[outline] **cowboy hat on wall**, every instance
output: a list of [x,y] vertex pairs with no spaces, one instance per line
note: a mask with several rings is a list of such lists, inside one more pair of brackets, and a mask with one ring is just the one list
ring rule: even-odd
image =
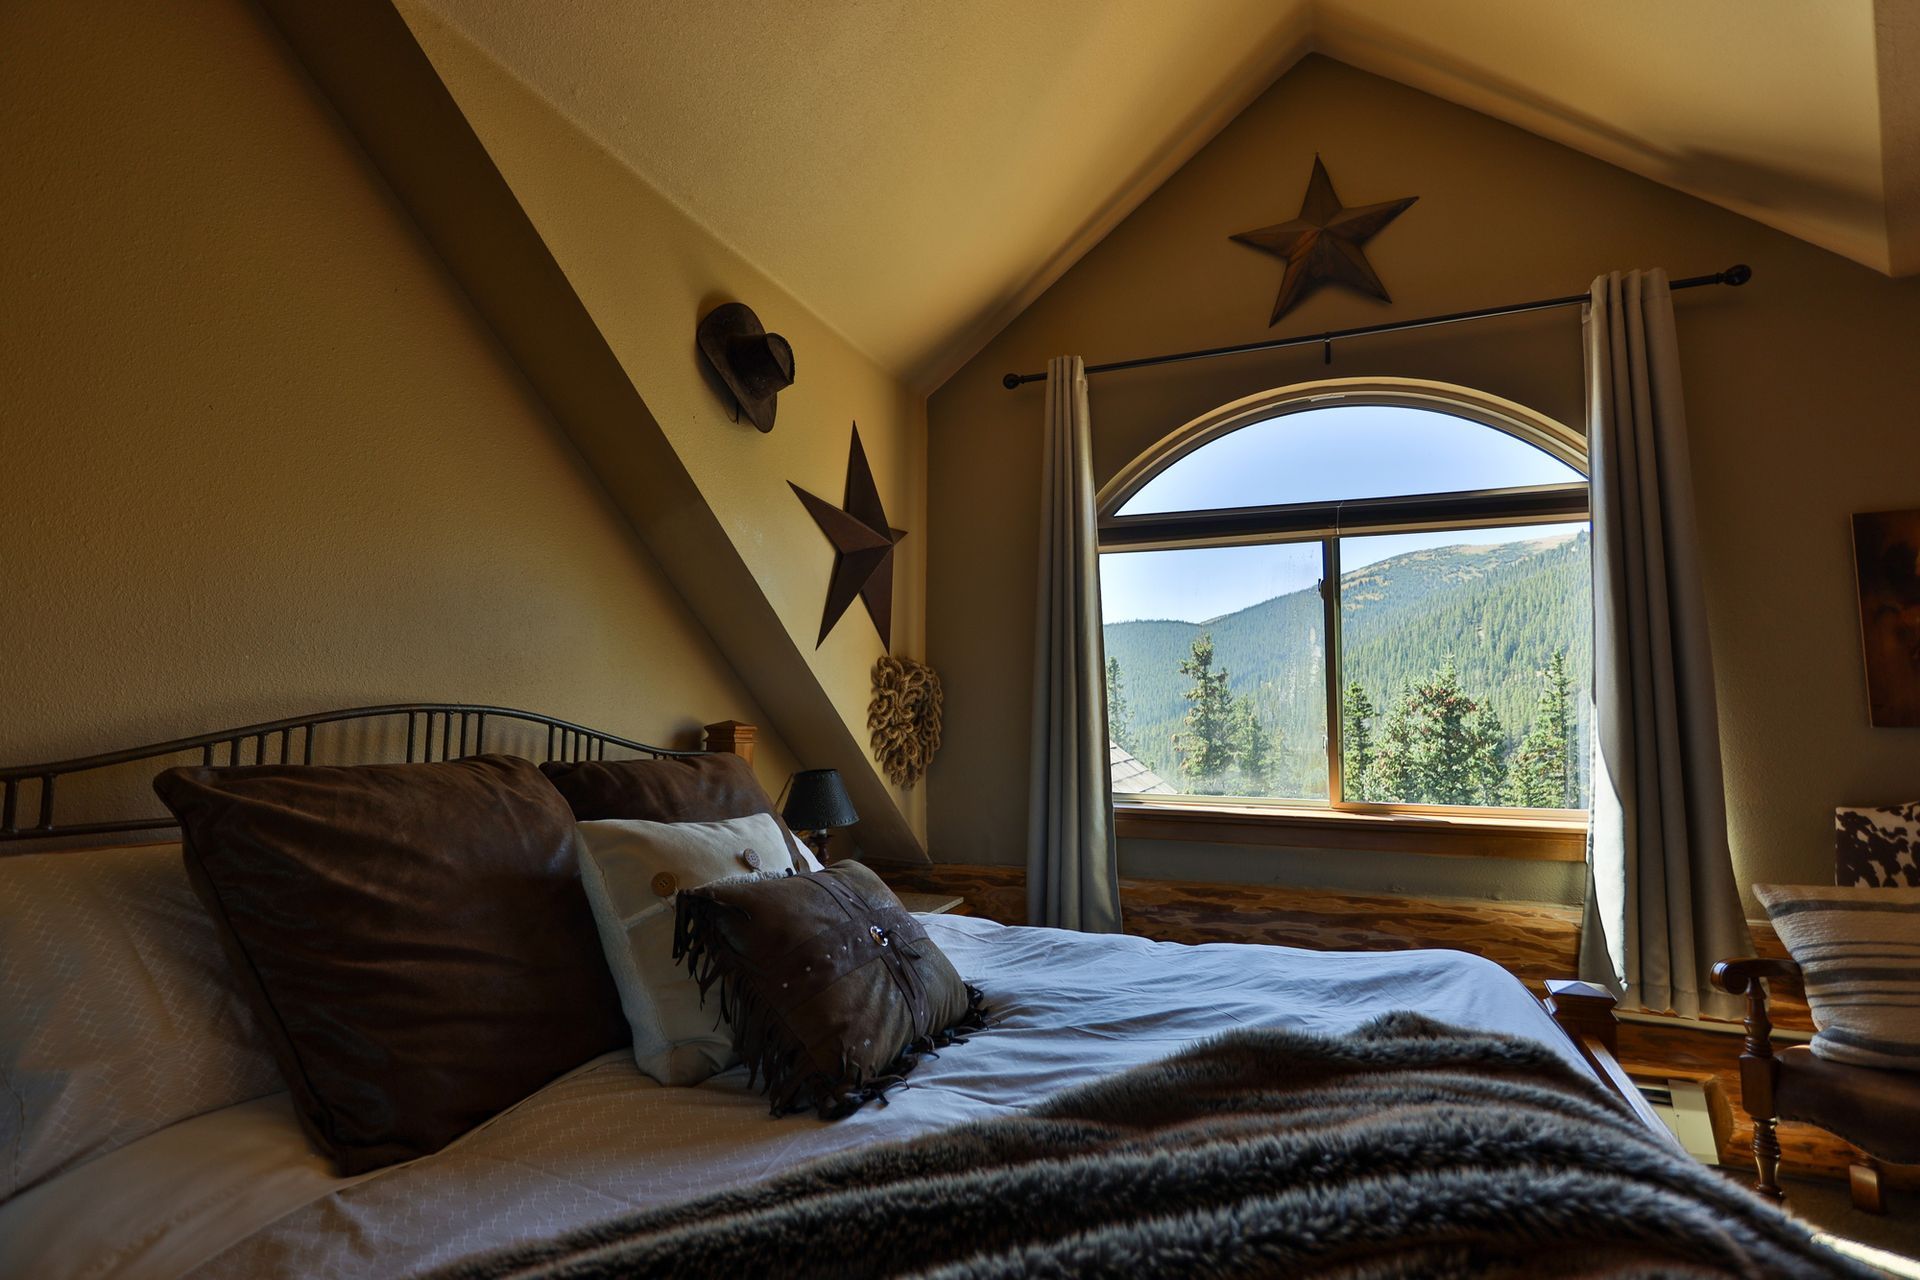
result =
[[794,356],[790,344],[780,335],[766,332],[750,307],[734,301],[714,308],[699,323],[696,340],[702,353],[736,400],[739,409],[761,433],[770,432],[774,424],[777,394],[794,382]]

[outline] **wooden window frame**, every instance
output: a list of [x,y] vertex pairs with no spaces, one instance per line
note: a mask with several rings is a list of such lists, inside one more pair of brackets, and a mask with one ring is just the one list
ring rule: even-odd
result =
[[1328,801],[1174,795],[1128,795],[1113,802],[1119,838],[1575,862],[1584,858],[1588,811],[1393,804],[1345,800],[1342,796],[1340,545],[1343,537],[1591,521],[1589,485],[1575,483],[1122,516],[1114,514],[1145,484],[1181,458],[1245,425],[1340,404],[1395,405],[1446,413],[1513,435],[1585,474],[1584,443],[1576,434],[1519,406],[1463,389],[1399,380],[1331,380],[1237,401],[1175,432],[1122,471],[1100,493],[1100,554],[1315,542],[1322,551]]
[[1116,836],[1125,839],[1338,851],[1378,852],[1577,863],[1585,860],[1587,825],[1585,811],[1478,810],[1346,803],[1321,807],[1257,801],[1217,802],[1213,797],[1115,797],[1114,810]]

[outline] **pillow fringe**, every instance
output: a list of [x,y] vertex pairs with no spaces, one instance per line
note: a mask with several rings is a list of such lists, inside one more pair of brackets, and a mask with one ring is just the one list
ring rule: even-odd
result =
[[906,1077],[923,1057],[938,1057],[937,1049],[966,1041],[971,1033],[986,1029],[986,1013],[982,991],[966,983],[967,1009],[950,1027],[920,1035],[908,1043],[894,1060],[871,1075],[842,1058],[834,1071],[807,1068],[805,1048],[774,1033],[779,1015],[748,980],[751,975],[721,935],[710,914],[731,906],[682,893],[677,903],[672,959],[683,960],[698,986],[703,1007],[709,990],[717,985],[721,1016],[732,1026],[734,1046],[749,1070],[749,1088],[765,1080],[773,1116],[814,1109],[822,1119],[840,1119],[872,1100],[884,1104],[887,1093],[904,1085]]

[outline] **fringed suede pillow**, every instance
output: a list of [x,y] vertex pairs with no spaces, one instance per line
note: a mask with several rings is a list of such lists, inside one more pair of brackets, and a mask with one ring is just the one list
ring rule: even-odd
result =
[[685,960],[704,994],[718,983],[721,1014],[731,1024],[734,1049],[749,1066],[752,1080],[765,1079],[774,1115],[814,1108],[822,1118],[840,1118],[899,1084],[921,1056],[984,1026],[981,993],[966,982],[879,877],[859,863],[842,863],[811,874],[724,881],[679,893],[673,957]]

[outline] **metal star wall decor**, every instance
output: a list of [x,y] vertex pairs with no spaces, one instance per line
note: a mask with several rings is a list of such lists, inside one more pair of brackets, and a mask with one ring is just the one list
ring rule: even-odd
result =
[[1233,235],[1232,240],[1283,259],[1287,265],[1269,323],[1270,327],[1302,300],[1326,284],[1340,284],[1384,301],[1392,300],[1360,247],[1418,199],[1411,197],[1348,209],[1342,206],[1318,154],[1299,215],[1289,221]]
[[862,600],[885,648],[890,648],[891,592],[895,544],[907,534],[889,525],[855,423],[853,431],[843,509],[789,483],[836,551],[817,648],[825,639],[857,595]]

